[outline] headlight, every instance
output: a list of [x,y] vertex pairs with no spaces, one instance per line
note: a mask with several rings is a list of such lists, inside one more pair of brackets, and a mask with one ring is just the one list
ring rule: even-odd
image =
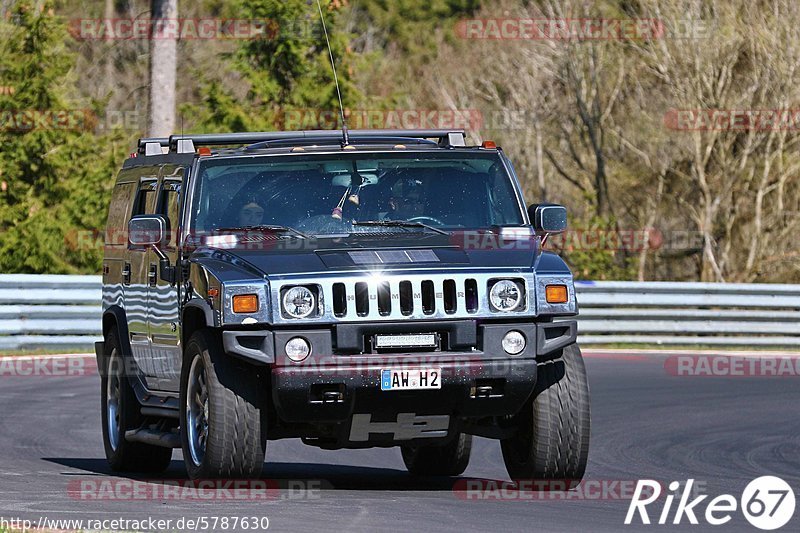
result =
[[299,337],[294,337],[287,342],[285,346],[286,355],[291,360],[295,362],[300,362],[307,358],[311,351],[311,347],[306,339]]
[[510,331],[502,338],[502,348],[510,355],[518,355],[526,348],[526,339],[522,333],[514,330],[515,331]]
[[316,307],[316,298],[313,292],[306,287],[300,286],[288,289],[284,294],[282,300],[283,308],[286,314],[293,318],[306,318],[314,312]]
[[513,311],[517,309],[522,305],[523,299],[523,290],[519,283],[509,280],[499,280],[492,285],[489,296],[490,302],[494,310],[501,311]]

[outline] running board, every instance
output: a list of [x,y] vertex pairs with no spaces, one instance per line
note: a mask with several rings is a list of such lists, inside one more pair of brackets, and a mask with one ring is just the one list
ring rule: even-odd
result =
[[125,437],[128,442],[138,442],[151,445],[169,448],[180,448],[181,444],[180,437],[178,433],[170,431],[162,431],[145,428],[138,428],[140,429],[126,431]]

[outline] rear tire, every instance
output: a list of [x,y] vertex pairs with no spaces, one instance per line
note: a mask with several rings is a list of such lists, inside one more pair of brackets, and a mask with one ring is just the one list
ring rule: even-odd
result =
[[401,445],[401,452],[404,463],[411,474],[417,476],[457,476],[462,474],[466,469],[469,463],[472,444],[472,435],[460,433],[445,446],[433,445]]
[[105,337],[105,367],[101,380],[101,397],[102,429],[105,452],[110,467],[114,471],[145,473],[160,473],[169,466],[173,449],[135,442],[128,442],[125,438],[125,431],[139,428],[144,420],[140,410],[140,405],[130,384],[125,357],[122,354],[121,346],[116,332],[113,328]]
[[257,478],[261,475],[266,451],[266,389],[253,368],[225,354],[218,333],[205,329],[196,332],[187,343],[181,379],[181,437],[184,459],[189,477],[193,479],[222,478],[234,479]]
[[587,465],[590,433],[589,389],[584,363],[578,346],[573,344],[564,348],[560,357],[539,364],[536,390],[533,399],[513,420],[518,430],[514,436],[501,441],[501,449],[509,476],[515,480],[537,480],[565,482],[552,485],[556,487],[574,488],[582,479]]

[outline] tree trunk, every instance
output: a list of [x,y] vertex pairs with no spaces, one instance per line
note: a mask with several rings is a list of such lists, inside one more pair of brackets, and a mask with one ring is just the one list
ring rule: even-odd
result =
[[177,0],[151,0],[151,11],[152,25],[150,45],[150,92],[148,126],[148,135],[152,137],[164,137],[174,133],[175,119],[176,59],[177,43],[175,38],[178,13]]
[[[115,89],[114,71],[114,54],[116,43],[112,43],[106,46],[105,65],[105,79],[106,95]],[[106,21],[109,22],[115,18],[115,11],[114,0],[105,0],[105,9],[104,16]]]

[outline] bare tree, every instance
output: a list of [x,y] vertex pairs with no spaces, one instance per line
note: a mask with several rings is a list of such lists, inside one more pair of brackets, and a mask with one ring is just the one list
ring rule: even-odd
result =
[[175,125],[175,118],[176,100],[175,96],[176,84],[177,48],[176,31],[170,31],[170,25],[177,24],[177,0],[151,0],[152,23],[150,46],[150,90],[148,128],[148,135],[155,137],[167,136],[173,133]]
[[[543,0],[528,2],[500,0],[486,4],[474,17],[483,21],[501,18],[545,20],[621,18],[661,21],[664,33],[645,39],[473,39],[439,43],[439,58],[424,74],[405,85],[410,104],[423,108],[480,109],[487,119],[475,136],[499,140],[512,156],[528,197],[565,203],[577,228],[609,230],[608,221],[613,221],[620,237],[617,247],[583,243],[585,253],[572,255],[583,271],[599,277],[619,275],[649,279],[800,282],[800,112],[800,40],[793,25],[800,16],[800,3],[791,0],[751,1],[654,0],[627,4],[620,15],[620,3]],[[709,117],[743,112],[786,111],[787,125],[719,125]],[[687,127],[670,122],[680,110],[692,112],[701,123]],[[627,269],[635,252],[639,260],[632,270],[614,270],[615,264]],[[632,235],[653,237],[628,247]]]

